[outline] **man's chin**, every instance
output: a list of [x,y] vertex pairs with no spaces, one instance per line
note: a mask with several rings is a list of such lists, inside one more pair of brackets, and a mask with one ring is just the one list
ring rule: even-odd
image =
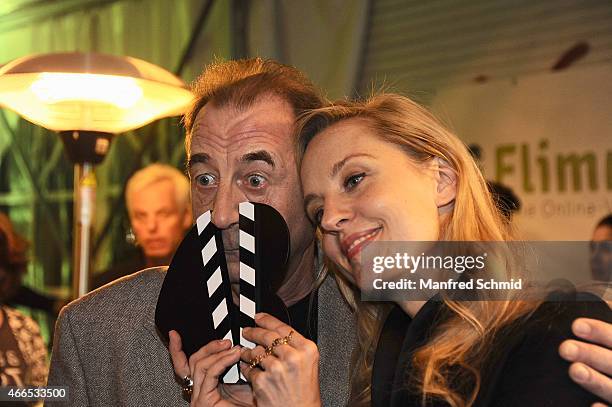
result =
[[162,259],[170,257],[170,254],[166,251],[154,251],[149,253],[145,255],[147,255],[147,257],[157,259]]
[[161,250],[154,250],[150,251],[144,251],[144,254],[148,262],[153,264],[160,265],[168,265],[171,260],[172,256],[167,250],[159,251]]

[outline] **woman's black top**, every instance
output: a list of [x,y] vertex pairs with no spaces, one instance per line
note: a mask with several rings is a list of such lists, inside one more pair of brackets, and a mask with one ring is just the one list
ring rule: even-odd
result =
[[[571,331],[571,324],[577,317],[589,317],[612,323],[612,312],[607,304],[594,295],[574,292],[556,293],[545,302],[527,319],[505,328],[497,335],[489,356],[485,360],[485,367],[481,372],[481,386],[474,406],[491,406],[500,407],[590,406],[599,399],[573,382],[568,374],[569,364],[558,355],[558,348],[563,340],[574,337]],[[380,407],[399,406],[422,406],[422,396],[416,386],[411,386],[412,358],[416,349],[427,343],[435,327],[451,314],[440,299],[434,298],[426,303],[413,319],[396,306],[389,315],[382,330],[373,366],[372,391],[372,406]],[[425,406],[447,406],[442,399],[430,400]]]

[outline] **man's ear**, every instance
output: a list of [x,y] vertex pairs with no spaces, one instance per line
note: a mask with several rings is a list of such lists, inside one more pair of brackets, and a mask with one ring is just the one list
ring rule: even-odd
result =
[[435,199],[435,203],[441,213],[451,209],[454,205],[457,189],[457,178],[456,173],[445,160],[439,158],[435,158],[436,182],[437,180]]

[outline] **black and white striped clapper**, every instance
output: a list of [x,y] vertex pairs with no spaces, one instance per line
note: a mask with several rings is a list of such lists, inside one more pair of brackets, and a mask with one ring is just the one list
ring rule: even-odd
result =
[[[220,232],[211,221],[211,212],[209,211],[201,215],[196,221],[197,230],[202,247],[201,252],[204,278],[208,294],[214,332],[217,338],[231,340],[232,346],[236,343],[237,335],[232,330],[232,316],[230,311],[233,305],[231,296],[229,276]],[[233,365],[222,377],[223,383],[237,383],[239,379],[239,372],[238,365]]]
[[[290,325],[290,321],[284,302],[275,294],[285,278],[290,245],[289,230],[281,214],[270,206],[260,203],[243,202],[239,206],[239,272],[240,282],[239,305],[233,302],[231,284],[223,242],[223,233],[233,233],[234,229],[220,230],[212,221],[212,215],[210,211],[199,216],[194,227],[189,231],[179,246],[172,260],[160,292],[156,309],[155,322],[161,333],[165,335],[171,330],[178,330],[183,340],[183,348],[188,357],[214,339],[228,339],[232,344],[252,348],[256,346],[242,336],[242,327],[255,326],[254,317],[256,312],[264,311]],[[222,383],[237,383],[244,379],[240,374],[238,365],[233,365],[221,377]]]
[[243,337],[242,332],[243,327],[255,326],[254,315],[258,311],[256,304],[260,303],[258,296],[256,266],[255,262],[256,256],[255,225],[255,207],[253,203],[249,202],[243,202],[239,204],[239,237],[240,277],[240,291],[239,302],[240,316],[239,320],[240,328],[240,345],[249,348],[254,348],[256,345]]
[[286,269],[290,248],[290,237],[287,225],[280,213],[272,207],[262,203],[242,202],[239,206],[239,251],[240,265],[239,328],[239,335],[240,345],[254,349],[255,345],[243,337],[242,332],[243,327],[255,326],[254,315],[258,312],[264,311],[274,316],[285,323],[289,323],[289,317],[285,306],[276,293],[286,275]]

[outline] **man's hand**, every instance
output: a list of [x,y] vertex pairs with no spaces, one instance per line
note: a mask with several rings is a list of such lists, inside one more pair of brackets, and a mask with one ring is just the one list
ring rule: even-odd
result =
[[[612,324],[596,320],[584,318],[578,318],[572,325],[572,331],[576,336],[592,343],[588,343],[575,340],[566,340],[560,345],[559,352],[561,356],[572,363],[569,370],[570,378],[587,390],[612,404],[612,379],[608,376],[612,376]],[[592,406],[603,407],[602,403],[597,403]]]
[[170,331],[170,351],[175,373],[180,377],[190,376],[193,380],[193,392],[190,405],[201,407],[235,407],[233,403],[223,398],[219,390],[219,377],[224,373],[226,369],[240,360],[240,348],[236,346],[232,348],[229,340],[218,340],[210,342],[192,355],[188,360],[182,349],[182,344],[180,336],[176,331]]
[[[245,349],[242,354],[241,370],[245,377],[251,384],[257,405],[272,407],[298,406],[303,407],[321,407],[318,370],[319,354],[316,344],[304,337],[287,325],[270,315],[263,313],[255,315],[256,327],[243,329],[243,337],[259,345],[252,349]],[[247,364],[258,357],[260,362],[256,367],[251,367]]]

